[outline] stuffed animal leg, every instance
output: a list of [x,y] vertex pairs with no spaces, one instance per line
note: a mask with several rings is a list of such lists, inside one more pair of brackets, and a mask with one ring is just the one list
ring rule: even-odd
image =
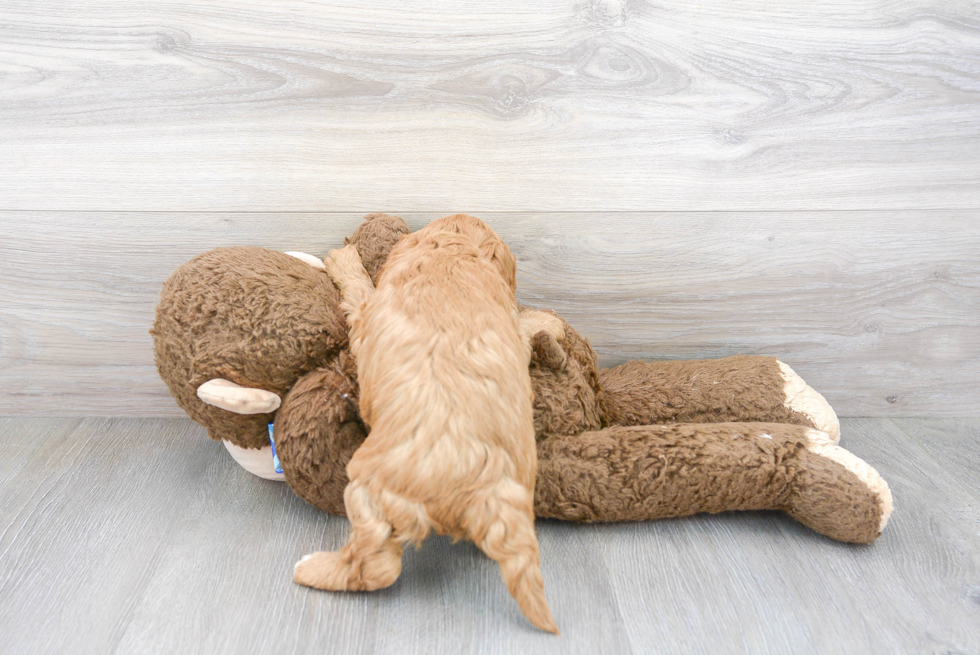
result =
[[[887,485],[874,469],[848,451],[833,444],[829,435],[806,426],[768,423],[719,423],[619,426],[572,435],[553,435],[539,442],[535,502],[536,516],[570,521],[603,522],[645,520],[738,510],[781,510],[821,534],[843,542],[870,543],[882,532],[892,509],[892,499]],[[306,375],[285,399],[276,426],[276,441],[287,481],[296,494],[325,511],[344,516],[343,492],[347,483],[346,464],[367,433],[357,413],[357,387],[352,362],[345,357],[345,363]]]
[[810,426],[826,433],[837,443],[840,437],[839,421],[832,408],[823,396],[809,386],[787,365],[773,357],[751,356],[735,356],[710,360],[646,362],[632,361],[612,369],[601,369],[599,376],[603,391],[603,420],[605,425],[650,425],[662,423],[708,423],[741,421],[774,422]]
[[574,521],[635,521],[737,510],[783,510],[799,522],[830,538],[850,543],[870,543],[880,535],[892,510],[892,498],[886,482],[867,463],[832,442],[828,434],[803,426],[767,423],[716,423],[626,427],[619,426],[572,436],[553,436],[539,444],[535,507],[537,516]]

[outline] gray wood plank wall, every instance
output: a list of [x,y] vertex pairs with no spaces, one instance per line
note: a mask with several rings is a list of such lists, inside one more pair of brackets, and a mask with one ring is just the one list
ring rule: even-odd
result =
[[180,415],[153,369],[148,330],[161,281],[179,264],[207,248],[238,243],[326,254],[370,211],[401,212],[415,228],[442,214],[465,210],[487,219],[518,252],[522,300],[558,310],[592,340],[607,366],[631,358],[715,357],[741,352],[777,355],[793,366],[845,416],[976,415],[980,392],[980,9],[968,1],[718,2],[362,3],[234,0],[109,3],[98,0],[0,1],[0,413],[26,415]]
[[[528,304],[556,309],[593,342],[606,366],[629,359],[702,358],[742,353],[778,355],[825,395],[842,415],[971,415],[980,401],[977,374],[980,364],[980,226],[968,211],[931,212],[929,230],[922,229],[922,213],[906,212],[683,213],[595,214],[482,214],[513,248],[519,261],[519,296]],[[300,249],[322,256],[359,225],[359,214],[228,214],[0,212],[6,251],[0,262],[0,362],[0,413],[59,415],[181,415],[156,374],[148,331],[161,284],[175,268],[199,252],[220,245],[256,243],[280,250]],[[410,227],[419,228],[437,215],[407,215]]]
[[816,0],[808,2],[575,0],[426,2],[158,0],[135,5],[98,0],[0,1],[0,38],[4,74],[0,135],[5,209],[320,211],[396,209],[406,211],[883,209],[979,207],[980,14],[970,0]]

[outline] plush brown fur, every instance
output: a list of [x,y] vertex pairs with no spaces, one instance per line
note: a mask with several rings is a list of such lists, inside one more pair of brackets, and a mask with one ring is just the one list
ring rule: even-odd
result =
[[367,271],[373,283],[377,283],[379,274],[391,251],[403,236],[408,235],[410,231],[405,223],[399,218],[380,213],[366,215],[363,223],[357,228],[351,237],[345,239],[345,244],[354,245],[361,257],[362,264]]
[[347,328],[339,307],[340,295],[326,274],[288,255],[256,247],[236,247],[211,250],[182,265],[164,284],[152,331],[156,364],[172,395],[189,416],[206,427],[212,439],[225,439],[243,447],[256,448],[268,445],[267,424],[272,420],[273,414],[240,415],[206,404],[195,395],[199,386],[210,379],[223,378],[246,387],[259,388],[285,395],[301,375],[332,362],[347,343]]
[[[778,361],[768,357],[743,357],[687,362],[636,362],[601,371],[590,343],[567,325],[561,342],[544,333],[534,336],[530,371],[534,394],[534,421],[538,447],[538,474],[534,505],[537,515],[576,521],[638,520],[757,507],[780,508],[820,533],[842,541],[868,543],[877,537],[891,503],[883,482],[871,491],[851,470],[826,455],[800,446],[811,419],[782,405],[784,382],[778,376]],[[324,272],[295,268],[302,263],[275,252],[270,255],[304,280],[310,276],[327,284],[313,292],[295,289],[274,271],[263,273],[268,280],[252,291],[271,298],[250,298],[249,303],[277,307],[276,317],[224,305],[242,301],[234,275],[254,276],[251,256],[238,255],[240,248],[203,254],[177,271],[165,287],[154,328],[158,366],[178,402],[215,437],[252,447],[266,444],[265,417],[239,416],[201,404],[193,394],[197,384],[216,376],[282,393],[242,375],[249,359],[257,369],[281,370],[280,377],[292,378],[276,418],[276,441],[288,485],[305,500],[329,512],[344,515],[345,466],[368,431],[359,415],[357,375],[349,359],[339,353],[336,325],[346,337],[338,307],[340,299]],[[369,272],[380,270],[396,237],[409,232],[401,218],[372,214],[348,241],[357,247]],[[295,337],[279,340],[275,335],[301,333],[316,322],[301,308],[313,302],[326,315],[323,351],[307,359],[289,354]],[[208,319],[210,315],[232,314],[241,326],[233,339],[212,337],[209,332],[226,333],[220,323]],[[269,334],[267,352],[253,347],[253,338]],[[203,361],[214,362],[207,371],[197,369]],[[780,423],[772,428],[750,422]]]
[[[783,380],[776,358],[736,356],[715,360],[640,362],[634,361],[600,372],[600,386],[605,392],[602,403],[604,425],[638,425],[668,423],[707,423],[741,421],[764,421],[816,427],[807,416],[794,411],[784,404]],[[642,397],[635,394],[637,388],[646,391]]]
[[440,219],[396,244],[375,289],[355,247],[332,252],[325,265],[342,292],[361,389],[359,411],[372,430],[346,467],[350,480],[343,497],[352,528],[347,545],[340,552],[311,554],[297,564],[294,580],[302,584],[332,590],[370,590],[390,586],[400,574],[403,543],[421,543],[431,531],[471,540],[500,565],[506,585],[528,619],[540,629],[558,633],[545,599],[534,526],[533,497],[536,463],[531,383],[514,294],[516,263],[509,249],[482,221],[463,214]]
[[[602,378],[602,372],[579,365],[596,357],[587,342],[566,325],[565,344],[577,344],[566,354],[555,341],[542,335],[536,340],[531,369],[535,392],[535,421],[538,438],[538,473],[535,490],[535,512],[538,517],[585,522],[633,521],[683,516],[697,513],[760,509],[783,510],[808,527],[839,541],[869,543],[879,536],[883,506],[876,494],[839,463],[806,449],[806,434],[813,431],[800,418],[798,423],[735,422],[719,407],[711,413],[727,420],[719,423],[681,423],[631,426],[604,422],[597,398],[625,404],[632,400],[591,385],[588,380]],[[294,458],[280,453],[289,483],[298,494],[328,512],[344,515],[342,496],[338,491],[346,480],[342,458],[324,466],[324,459]],[[332,426],[321,423],[321,431],[310,441],[339,443],[333,432],[346,433],[349,424],[342,422]],[[708,361],[706,369],[725,370],[741,361],[760,359],[755,364],[768,365],[770,358],[739,357]],[[286,398],[279,416],[287,416],[306,404]],[[316,474],[296,479],[317,461]],[[329,497],[320,491],[328,486],[335,491]],[[646,379],[663,379],[651,373]],[[758,412],[764,421],[765,407]],[[655,396],[659,387],[648,389]]]
[[348,352],[344,351],[332,364],[303,376],[289,392],[287,399],[276,415],[275,434],[277,453],[282,463],[288,484],[310,503],[331,513],[346,516],[343,495],[348,482],[346,467],[354,452],[366,438],[367,430],[358,411],[359,394],[356,379],[356,366]]
[[553,437],[540,444],[535,508],[537,516],[582,521],[632,521],[739,510],[785,510],[798,521],[836,540],[866,543],[876,539],[882,511],[872,492],[853,474],[838,463],[815,454],[808,449],[807,427],[767,423],[717,423],[713,424],[673,424],[654,426],[617,426],[578,435]]

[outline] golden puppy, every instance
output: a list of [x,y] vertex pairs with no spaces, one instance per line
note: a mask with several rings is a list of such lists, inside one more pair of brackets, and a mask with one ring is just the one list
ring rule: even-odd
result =
[[556,318],[536,311],[528,320],[523,339],[515,297],[517,264],[511,251],[487,225],[470,215],[445,217],[406,237],[393,248],[375,290],[353,246],[332,252],[324,264],[341,290],[349,324],[351,350],[357,360],[361,415],[372,431],[346,467],[350,480],[343,497],[352,528],[348,542],[340,552],[316,552],[297,563],[294,580],[301,584],[329,590],[372,590],[389,586],[399,577],[404,542],[420,543],[431,531],[471,540],[500,566],[505,583],[527,618],[540,629],[558,633],[544,594],[533,514],[533,489],[537,464],[528,360],[529,332],[542,329],[562,330]]

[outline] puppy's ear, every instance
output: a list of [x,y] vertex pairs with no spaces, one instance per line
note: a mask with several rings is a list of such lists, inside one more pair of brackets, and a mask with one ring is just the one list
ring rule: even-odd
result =
[[503,278],[510,288],[512,292],[516,292],[516,260],[509,247],[498,238],[491,237],[484,240],[480,247],[481,254],[489,259],[499,270]]

